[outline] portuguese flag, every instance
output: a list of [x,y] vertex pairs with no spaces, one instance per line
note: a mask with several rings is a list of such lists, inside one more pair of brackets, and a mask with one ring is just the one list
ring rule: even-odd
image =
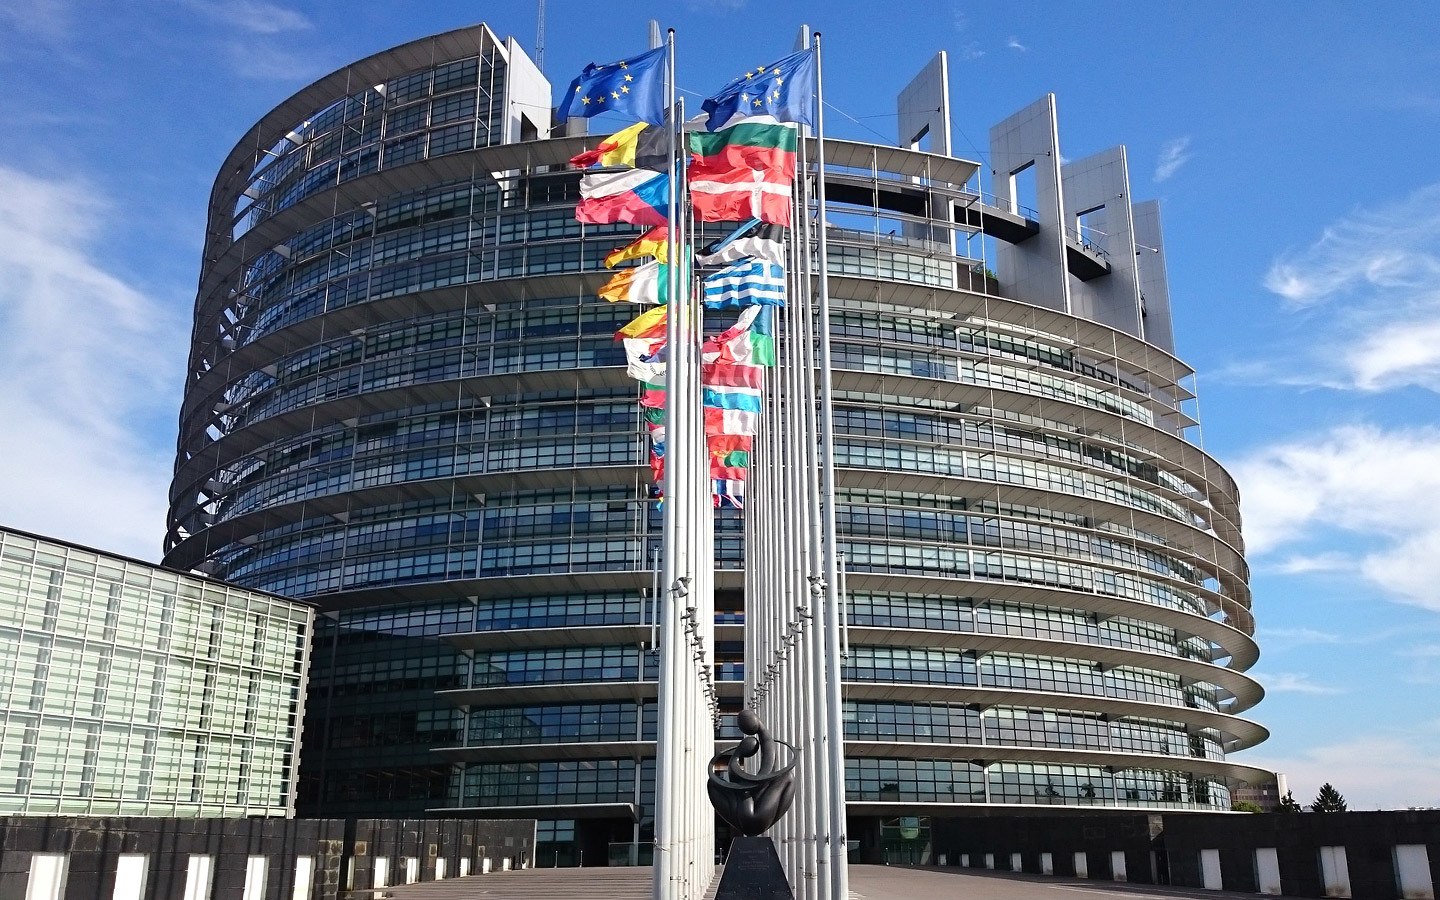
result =
[[743,221],[754,218],[766,223],[790,226],[792,186],[796,168],[797,128],[792,125],[779,123],[771,116],[755,116],[739,120],[718,132],[691,132],[688,144],[692,157],[689,173],[692,204],[697,218],[702,221]]

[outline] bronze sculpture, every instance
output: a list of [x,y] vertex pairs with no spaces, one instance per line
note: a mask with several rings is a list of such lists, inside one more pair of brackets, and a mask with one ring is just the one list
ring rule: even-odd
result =
[[[744,708],[738,716],[739,729],[746,735],[737,746],[717,754],[711,759],[711,772],[707,788],[711,802],[721,817],[742,835],[749,837],[761,835],[787,812],[795,795],[795,752],[792,745],[773,738],[753,710]],[[776,744],[783,744],[790,752],[791,759],[787,765],[777,768]],[[758,771],[747,773],[741,765],[759,753]],[[718,765],[725,765],[724,773],[714,771]]]

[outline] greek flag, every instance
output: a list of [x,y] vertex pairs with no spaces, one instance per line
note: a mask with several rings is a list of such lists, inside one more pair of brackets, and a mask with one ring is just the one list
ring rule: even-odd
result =
[[754,305],[783,307],[785,303],[786,284],[784,268],[773,262],[757,259],[743,259],[703,279],[703,303],[706,308],[715,309],[737,308]]

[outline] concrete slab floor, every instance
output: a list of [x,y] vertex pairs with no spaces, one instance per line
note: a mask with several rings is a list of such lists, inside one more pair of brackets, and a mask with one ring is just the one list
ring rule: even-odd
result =
[[[851,900],[1092,900],[1220,900],[1243,897],[1252,900],[1258,895],[1195,889],[955,868],[851,865],[850,870]],[[385,897],[402,900],[649,900],[649,868],[570,868],[496,873],[390,888],[378,893],[358,892],[354,897]]]

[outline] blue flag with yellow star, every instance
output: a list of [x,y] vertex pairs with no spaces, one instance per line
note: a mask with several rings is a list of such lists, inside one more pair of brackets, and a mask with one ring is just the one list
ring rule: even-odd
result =
[[737,117],[765,115],[772,116],[779,122],[814,124],[812,113],[816,77],[814,51],[807,49],[792,54],[768,66],[760,66],[731,81],[716,94],[703,102],[702,108],[708,115],[706,129],[715,132]]
[[664,78],[666,49],[662,47],[634,57],[603,65],[589,64],[571,83],[558,108],[558,119],[562,122],[571,117],[590,117],[606,111],[625,113],[652,124],[662,124],[664,113]]

